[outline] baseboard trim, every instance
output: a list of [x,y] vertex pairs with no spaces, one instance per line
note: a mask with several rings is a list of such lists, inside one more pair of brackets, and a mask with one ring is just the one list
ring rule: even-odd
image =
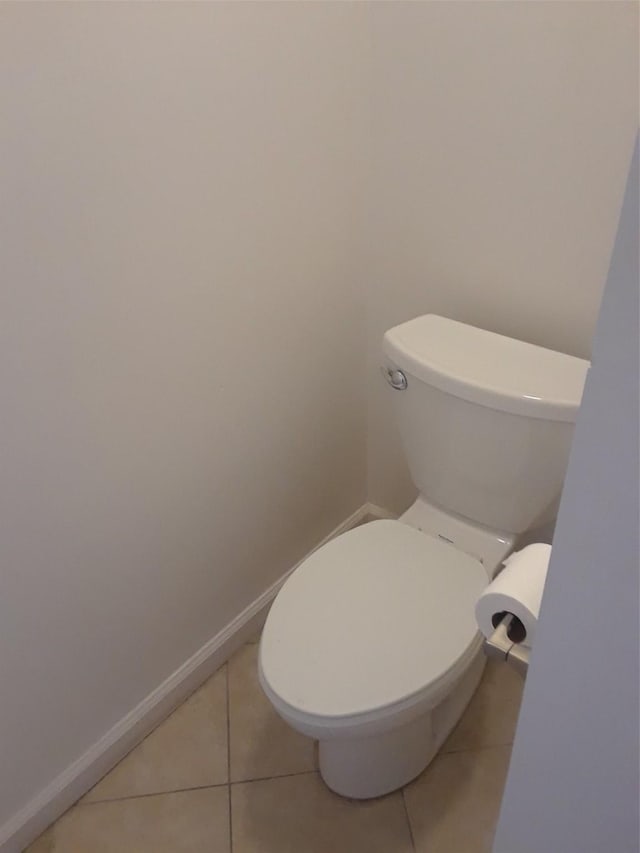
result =
[[[268,608],[286,579],[300,564],[302,560],[281,577],[117,723],[81,756],[61,773],[25,806],[0,827],[0,853],[19,853],[91,788],[130,751],[227,660],[248,639],[260,628],[266,618]],[[387,518],[394,516],[374,504],[365,503],[321,540],[304,558],[330,540],[361,523],[366,517]]]
[[397,513],[392,512],[375,504],[368,503],[364,506],[367,508],[364,516],[370,515],[377,519],[397,519],[398,517]]

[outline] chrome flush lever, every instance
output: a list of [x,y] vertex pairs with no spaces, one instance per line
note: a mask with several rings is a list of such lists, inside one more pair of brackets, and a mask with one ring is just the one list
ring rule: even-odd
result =
[[405,390],[408,384],[407,379],[403,372],[401,370],[397,369],[383,367],[381,369],[383,374],[389,385],[396,390]]

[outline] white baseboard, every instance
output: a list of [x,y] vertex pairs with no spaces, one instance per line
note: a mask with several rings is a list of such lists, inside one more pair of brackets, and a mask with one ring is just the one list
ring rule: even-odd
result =
[[367,503],[363,508],[367,507],[363,517],[370,515],[377,519],[397,519],[398,517],[397,513],[392,512],[375,504]]
[[[91,788],[214,672],[248,639],[260,628],[266,618],[268,608],[286,579],[299,563],[287,572],[144,699],[0,828],[0,853],[19,853]],[[369,516],[380,518],[392,517],[386,510],[367,502],[327,535],[310,553],[331,539],[357,525]]]

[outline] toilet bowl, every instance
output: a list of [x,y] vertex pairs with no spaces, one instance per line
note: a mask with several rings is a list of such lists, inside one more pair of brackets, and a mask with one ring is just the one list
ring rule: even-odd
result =
[[[319,741],[319,771],[326,784],[338,794],[355,798],[377,797],[403,786],[426,767],[460,717],[475,691],[484,667],[481,639],[474,619],[474,603],[512,549],[518,535],[550,515],[562,485],[572,430],[589,363],[428,314],[386,333],[384,373],[393,389],[407,458],[419,497],[399,520],[377,520],[342,534],[313,553],[290,575],[274,601],[263,630],[259,652],[259,681],[278,714],[296,730]],[[521,482],[514,490],[514,472]]]
[[[281,717],[298,731],[319,741],[320,771],[327,785],[339,794],[359,798],[373,797],[389,792],[420,772],[441,744],[471,696],[482,671],[481,641],[474,618],[474,604],[489,580],[485,567],[476,559],[399,521],[379,520],[347,532],[318,550],[288,579],[274,603],[262,633],[259,654],[259,683]],[[295,642],[283,642],[283,638],[295,638]]]

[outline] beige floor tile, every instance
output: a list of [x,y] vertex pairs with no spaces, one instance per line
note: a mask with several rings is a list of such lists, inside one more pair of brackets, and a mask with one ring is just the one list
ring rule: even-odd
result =
[[315,770],[315,746],[313,741],[297,733],[278,716],[259,686],[257,672],[258,645],[246,644],[229,660],[230,765],[231,781],[241,781]]
[[487,746],[507,745],[513,743],[520,706],[524,682],[521,676],[507,665],[489,660],[479,686],[463,716],[458,724],[442,747],[441,752],[474,749]]
[[421,776],[404,790],[404,794],[415,842],[416,853],[490,853],[512,747],[500,746],[480,750],[440,754]]
[[399,792],[377,800],[363,801],[350,801],[332,794],[322,782],[316,773],[232,785],[232,829],[234,853],[409,853],[413,850],[404,805]]
[[22,853],[53,853],[54,849],[54,845],[53,826],[40,836],[30,845]]
[[190,697],[92,789],[81,802],[87,803],[138,795],[171,791],[228,782],[226,694],[226,673],[224,666]]
[[74,806],[44,835],[52,838],[52,846],[34,849],[39,853],[41,849],[49,853],[205,853],[230,853],[228,787],[223,787],[141,797],[116,801]]

